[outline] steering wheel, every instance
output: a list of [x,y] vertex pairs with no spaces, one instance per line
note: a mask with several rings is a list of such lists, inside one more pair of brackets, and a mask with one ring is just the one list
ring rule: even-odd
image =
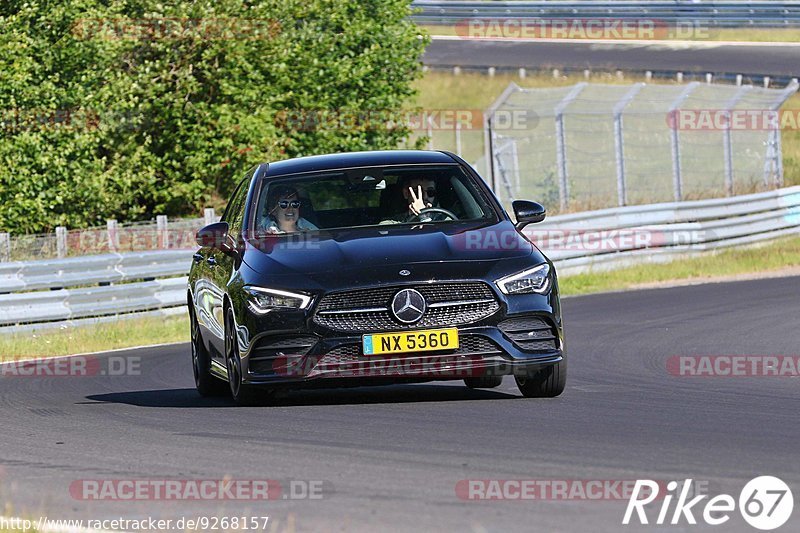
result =
[[[422,209],[418,215],[416,215],[409,220],[409,222],[421,222],[420,216],[427,213],[436,213],[444,215],[452,220],[459,220],[457,216],[452,212],[446,209],[438,207],[430,207]],[[435,221],[435,217],[431,219]],[[442,220],[446,220],[443,217]]]

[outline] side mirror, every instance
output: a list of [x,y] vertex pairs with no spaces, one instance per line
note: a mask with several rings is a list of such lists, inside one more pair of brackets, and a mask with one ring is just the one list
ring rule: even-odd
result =
[[520,230],[528,224],[542,222],[546,216],[546,210],[544,206],[536,202],[523,200],[515,200],[512,204],[513,210],[517,221],[515,225],[516,229]]
[[198,230],[196,234],[196,240],[198,245],[202,247],[210,247],[221,251],[226,254],[233,254],[235,250],[228,235],[229,227],[227,222],[217,222],[208,225]]

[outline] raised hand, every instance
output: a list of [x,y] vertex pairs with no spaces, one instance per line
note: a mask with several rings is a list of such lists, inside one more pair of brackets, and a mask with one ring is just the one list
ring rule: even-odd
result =
[[423,194],[421,186],[417,186],[417,191],[416,195],[412,186],[408,188],[412,201],[409,205],[409,211],[414,215],[418,215],[422,209],[432,207],[432,203],[425,203],[423,199]]

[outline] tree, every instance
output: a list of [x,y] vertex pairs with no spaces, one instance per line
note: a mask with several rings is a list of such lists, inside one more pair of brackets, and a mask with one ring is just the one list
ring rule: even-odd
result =
[[28,0],[0,9],[0,103],[4,111],[0,155],[0,227],[9,232],[47,231],[56,225],[85,226],[113,218],[128,220],[195,213],[205,204],[222,201],[248,168],[257,162],[328,152],[397,147],[406,141],[411,131],[398,119],[401,106],[413,93],[411,85],[420,72],[420,58],[427,41],[408,18],[410,0],[351,0],[179,1],[166,5],[150,0],[129,0],[111,5],[95,0],[60,2]]

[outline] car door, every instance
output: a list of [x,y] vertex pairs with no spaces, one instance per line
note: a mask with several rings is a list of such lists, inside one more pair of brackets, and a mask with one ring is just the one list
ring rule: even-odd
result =
[[[226,288],[235,267],[235,259],[216,248],[210,248],[203,267],[207,273],[207,277],[209,289],[210,317],[209,329],[211,334],[209,339],[211,346],[211,356],[224,364],[224,312],[223,307]],[[229,242],[237,242],[241,234],[246,200],[254,171],[252,169],[240,183],[234,192],[221,220],[229,224]]]

